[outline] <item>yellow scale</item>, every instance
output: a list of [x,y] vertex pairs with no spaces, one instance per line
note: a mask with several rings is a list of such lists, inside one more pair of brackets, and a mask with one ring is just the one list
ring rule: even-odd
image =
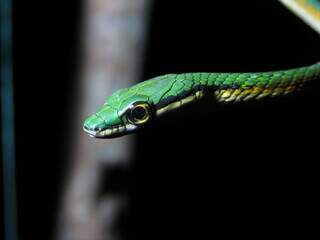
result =
[[285,95],[295,90],[297,86],[289,85],[287,86],[282,86],[284,87],[279,86],[275,88],[265,87],[259,87],[261,86],[247,88],[245,89],[240,88],[238,89],[230,89],[218,90],[215,92],[216,98],[218,102],[231,102],[235,101],[236,102],[242,100],[242,101],[246,101],[252,99],[259,99],[270,96],[273,97],[280,95]]

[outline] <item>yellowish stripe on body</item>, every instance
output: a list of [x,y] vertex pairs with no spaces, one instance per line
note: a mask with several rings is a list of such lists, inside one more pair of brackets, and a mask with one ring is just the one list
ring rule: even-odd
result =
[[269,96],[273,97],[281,95],[285,95],[292,92],[296,89],[296,86],[292,85],[288,85],[286,86],[279,86],[275,88],[269,87],[262,87],[260,86],[247,88],[231,89],[227,89],[219,90],[215,91],[215,96],[218,102],[230,102],[247,101],[251,99],[261,99]]

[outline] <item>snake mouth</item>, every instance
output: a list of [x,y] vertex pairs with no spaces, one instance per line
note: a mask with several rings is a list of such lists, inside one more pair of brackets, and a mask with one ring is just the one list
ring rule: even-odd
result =
[[127,124],[125,125],[121,125],[111,126],[105,129],[99,130],[100,131],[95,131],[88,129],[85,127],[83,127],[83,129],[90,137],[97,138],[114,138],[125,135],[129,133],[132,133],[138,127],[132,124]]

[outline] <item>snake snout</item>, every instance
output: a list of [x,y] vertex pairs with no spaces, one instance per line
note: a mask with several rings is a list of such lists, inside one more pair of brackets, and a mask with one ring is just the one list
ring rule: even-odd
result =
[[104,125],[101,124],[93,125],[84,124],[84,129],[91,132],[99,132],[103,130],[104,129]]
[[91,116],[87,119],[85,121],[83,125],[83,127],[84,131],[88,133],[90,135],[94,136],[98,133],[104,130],[106,126],[105,127],[105,123],[101,121],[101,119],[94,115],[92,116]]

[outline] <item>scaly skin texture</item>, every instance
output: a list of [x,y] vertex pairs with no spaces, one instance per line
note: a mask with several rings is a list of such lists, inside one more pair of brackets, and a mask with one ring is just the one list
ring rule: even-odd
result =
[[98,111],[87,119],[84,124],[84,130],[91,136],[99,138],[110,138],[124,135],[133,132],[153,118],[168,112],[185,104],[196,101],[200,99],[207,94],[212,94],[219,103],[229,103],[252,100],[259,100],[268,97],[282,96],[292,92],[300,87],[306,82],[320,78],[320,62],[313,65],[289,70],[268,72],[248,73],[198,73],[170,74],[158,77],[145,81],[126,89],[119,90],[109,97],[99,111]]

